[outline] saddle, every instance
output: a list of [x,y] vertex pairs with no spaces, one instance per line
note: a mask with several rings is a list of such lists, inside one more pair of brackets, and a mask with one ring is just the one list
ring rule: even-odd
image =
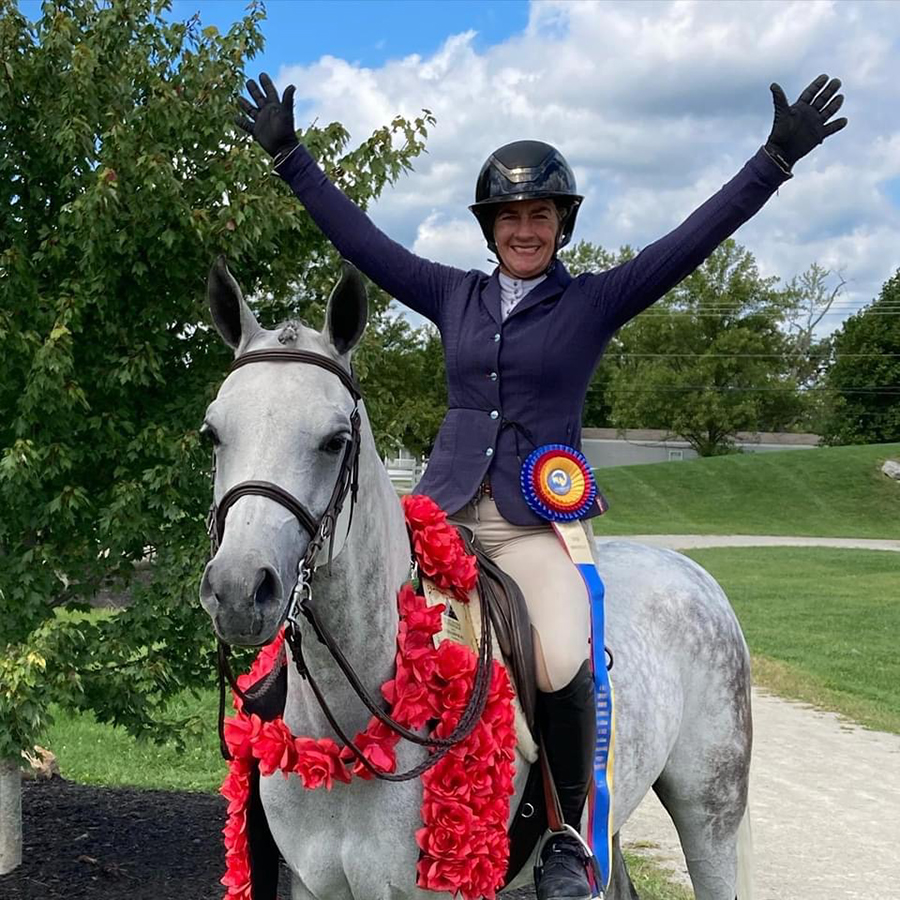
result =
[[475,555],[479,572],[479,583],[480,593],[487,595],[493,633],[516,690],[517,697],[532,738],[536,737],[535,717],[536,713],[536,682],[534,648],[531,624],[523,595],[517,583],[490,559],[479,542],[464,529],[459,529],[468,552]]
[[[487,599],[494,641],[502,656],[514,685],[521,714],[517,719],[521,752],[530,763],[535,761],[537,744],[535,659],[531,626],[524,598],[516,582],[496,565],[469,532],[459,529],[467,550],[476,556],[479,571],[478,592]],[[253,766],[250,778],[250,800],[247,810],[247,832],[253,900],[276,900],[281,856],[270,832],[260,798],[258,766]],[[510,855],[505,884],[509,884],[528,863],[534,849],[547,827],[546,803],[541,766],[532,764],[523,796],[509,826]],[[283,649],[268,675],[245,690],[243,704],[245,711],[269,722],[283,713],[287,694],[287,652]],[[476,605],[473,614],[480,616],[481,609]],[[445,601],[444,595],[434,599]],[[425,585],[426,597],[430,586]]]

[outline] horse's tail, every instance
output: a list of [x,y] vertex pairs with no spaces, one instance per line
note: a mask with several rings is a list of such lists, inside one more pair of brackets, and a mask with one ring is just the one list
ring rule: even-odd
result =
[[748,802],[737,833],[737,869],[736,900],[753,900],[754,893],[753,888],[753,875],[752,866],[753,846],[749,804]]

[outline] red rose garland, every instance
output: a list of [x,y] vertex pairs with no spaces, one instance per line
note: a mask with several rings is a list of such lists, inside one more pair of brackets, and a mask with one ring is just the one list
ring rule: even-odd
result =
[[[487,704],[481,720],[471,735],[423,775],[422,827],[414,835],[421,852],[417,870],[417,885],[424,889],[463,895],[464,900],[493,899],[505,877],[510,852],[506,828],[513,785],[516,740],[512,689],[505,668],[495,660]],[[225,722],[225,739],[233,758],[220,792],[229,800],[227,824],[223,830],[226,852],[225,897],[252,900],[246,829],[252,759],[258,760],[261,775],[295,774],[307,789],[332,788],[335,781],[349,783],[354,776],[369,780],[372,774],[332,739],[295,738],[280,717],[268,723],[244,712],[239,697],[234,697],[236,716]],[[470,648],[445,640],[435,649],[432,637],[440,631],[443,605],[431,606],[407,584],[398,595],[399,622],[395,676],[381,687],[395,720],[415,730],[431,723],[433,736],[451,734],[464,710],[474,682],[476,659]],[[404,497],[403,506],[421,573],[465,602],[476,581],[476,566],[455,529],[446,522],[446,514],[428,497]],[[370,762],[382,772],[395,772],[397,736],[374,717],[354,741]],[[259,654],[249,672],[239,677],[238,686],[245,690],[274,667],[284,640],[283,632]]]

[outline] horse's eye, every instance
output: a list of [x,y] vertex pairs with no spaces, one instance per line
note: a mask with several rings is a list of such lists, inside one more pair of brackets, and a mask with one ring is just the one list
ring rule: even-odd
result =
[[200,435],[214,446],[217,446],[221,443],[218,435],[214,428],[208,423],[204,422],[199,431]]
[[325,452],[329,454],[335,455],[341,452],[344,448],[348,440],[348,436],[343,433],[331,436],[327,441],[322,444],[321,449]]

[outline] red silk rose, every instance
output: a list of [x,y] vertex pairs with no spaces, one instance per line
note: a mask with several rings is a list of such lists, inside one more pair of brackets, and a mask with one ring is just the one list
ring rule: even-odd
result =
[[455,528],[448,523],[446,513],[430,498],[421,495],[403,497],[402,503],[421,571],[430,577],[439,588],[450,591],[463,602],[468,602],[468,595],[475,587],[477,576],[475,558],[466,552],[463,542]]
[[294,741],[297,753],[297,759],[293,770],[300,778],[305,788],[312,790],[324,785],[330,791],[335,779],[348,784],[352,779],[341,758],[341,750],[333,740],[326,738],[317,740],[306,738],[296,738]]
[[464,836],[470,831],[475,819],[471,808],[465,804],[453,801],[426,800],[423,806],[423,821],[428,825],[436,825]]
[[287,775],[294,767],[297,755],[294,746],[293,737],[282,719],[278,718],[273,721],[264,723],[253,746],[253,755],[259,762],[260,774],[266,776],[280,770]]
[[423,782],[425,786],[427,800],[432,798],[447,801],[463,802],[468,800],[471,794],[471,785],[464,763],[452,755],[448,755],[433,768],[423,775]]
[[[366,730],[358,734],[354,740],[356,746],[373,766],[380,771],[391,773],[396,770],[396,755],[394,749],[399,740],[399,736],[374,717],[370,721]],[[352,766],[351,774],[368,781],[374,777],[367,767],[358,761],[348,746],[341,750],[341,760]]]

